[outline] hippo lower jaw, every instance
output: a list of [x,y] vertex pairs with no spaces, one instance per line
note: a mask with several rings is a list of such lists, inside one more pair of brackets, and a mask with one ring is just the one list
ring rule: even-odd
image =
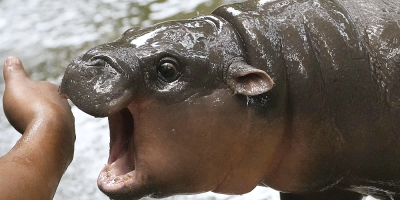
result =
[[133,189],[138,188],[143,184],[141,180],[141,174],[135,170],[135,157],[136,159],[134,140],[134,121],[131,113],[126,107],[120,111],[110,116],[109,115],[110,137],[110,152],[108,162],[100,173],[98,179],[98,186],[104,193],[110,196],[125,196],[123,194]]

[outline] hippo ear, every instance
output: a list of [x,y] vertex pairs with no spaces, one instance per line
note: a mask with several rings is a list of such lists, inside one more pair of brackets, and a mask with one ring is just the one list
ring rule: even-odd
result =
[[264,93],[268,91],[273,87],[275,83],[271,78],[265,71],[257,69],[253,67],[242,61],[232,63],[229,67],[226,78],[227,85],[233,90],[237,93],[245,95],[252,96],[258,95]]

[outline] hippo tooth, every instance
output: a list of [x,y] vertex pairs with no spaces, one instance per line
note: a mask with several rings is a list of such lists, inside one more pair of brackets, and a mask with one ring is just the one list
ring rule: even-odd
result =
[[125,181],[130,179],[132,177],[128,175],[128,174],[124,176],[123,177],[124,182]]

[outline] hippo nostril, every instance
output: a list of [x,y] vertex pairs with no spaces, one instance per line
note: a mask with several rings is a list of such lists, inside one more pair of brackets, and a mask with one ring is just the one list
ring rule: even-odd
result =
[[101,59],[97,59],[93,60],[93,59],[86,64],[89,66],[94,66],[103,67],[107,64],[105,60]]
[[110,67],[114,69],[119,73],[122,74],[124,74],[124,72],[120,65],[118,64],[116,60],[111,57],[110,57],[106,55],[96,55],[91,58],[87,64],[89,66],[107,67]]

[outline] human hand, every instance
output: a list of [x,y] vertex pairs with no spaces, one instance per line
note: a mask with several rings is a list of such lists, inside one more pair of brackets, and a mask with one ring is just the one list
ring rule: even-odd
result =
[[39,120],[43,120],[46,122],[50,122],[59,121],[60,128],[73,128],[74,119],[68,103],[66,100],[61,98],[58,94],[58,86],[44,81],[34,81],[28,78],[20,60],[15,57],[9,57],[4,65],[3,73],[6,85],[3,102],[4,106],[4,111],[10,123],[21,133],[25,132],[26,128]]
[[34,81],[29,79],[20,60],[16,57],[9,57],[4,64],[3,73],[6,87],[3,98],[3,106],[5,114],[11,125],[18,131],[23,134],[29,134],[22,137],[29,137],[35,140],[47,141],[47,147],[42,144],[43,148],[54,148],[50,145],[55,145],[62,153],[68,161],[68,165],[72,160],[74,148],[75,136],[74,118],[69,105],[66,99],[61,98],[58,92],[58,86],[49,82],[39,81]]
[[42,81],[34,81],[28,78],[20,60],[15,57],[9,57],[4,65],[3,73],[6,86],[3,98],[3,106],[6,116],[9,121],[19,132],[23,134],[21,138],[10,152],[0,158],[0,199],[7,197],[7,199],[52,199],[62,176],[73,159],[75,136],[74,118],[67,100],[60,97],[58,93],[58,88],[56,85]]

